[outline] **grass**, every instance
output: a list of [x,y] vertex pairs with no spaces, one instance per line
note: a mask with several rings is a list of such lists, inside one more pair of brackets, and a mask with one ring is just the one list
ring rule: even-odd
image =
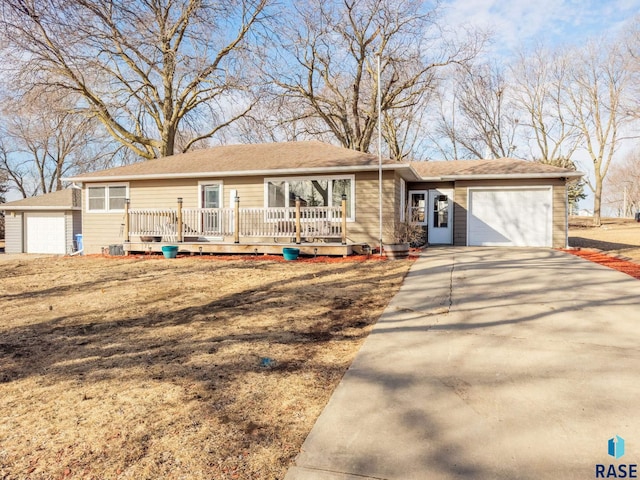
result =
[[0,429],[0,478],[5,479],[117,479],[197,478],[226,479],[281,479],[306,436],[375,321],[395,293],[412,262],[284,263],[257,259],[228,261],[191,258],[171,260],[88,258],[74,257],[0,261],[0,408],[4,414]]
[[569,245],[573,247],[596,249],[631,259],[640,262],[640,224],[632,219],[604,218],[600,227],[594,227],[592,217],[571,217],[569,223]]

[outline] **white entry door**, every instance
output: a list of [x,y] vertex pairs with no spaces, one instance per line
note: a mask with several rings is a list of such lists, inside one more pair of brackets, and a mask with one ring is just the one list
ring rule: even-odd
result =
[[202,214],[202,224],[201,231],[205,233],[205,235],[217,235],[220,230],[220,213],[218,210],[221,206],[222,195],[221,194],[221,184],[203,184],[201,187],[201,201],[200,203],[203,209],[210,209],[204,211]]
[[435,244],[448,245],[452,244],[453,236],[453,215],[452,204],[453,190],[449,189],[433,189],[429,191],[429,199],[427,215],[428,227],[428,238],[429,244]]

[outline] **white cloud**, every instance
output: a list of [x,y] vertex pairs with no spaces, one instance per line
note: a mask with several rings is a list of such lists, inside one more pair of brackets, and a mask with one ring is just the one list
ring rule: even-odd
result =
[[583,43],[588,38],[617,32],[631,19],[640,13],[640,0],[619,0],[602,2],[601,0],[445,0],[443,4],[444,8],[444,20],[451,27],[458,25],[471,25],[490,30],[494,33],[493,53],[508,55],[522,47],[539,41],[552,45]]

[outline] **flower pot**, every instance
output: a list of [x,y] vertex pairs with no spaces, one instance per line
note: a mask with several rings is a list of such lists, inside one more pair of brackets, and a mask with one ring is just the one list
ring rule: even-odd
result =
[[284,249],[283,247],[283,255],[284,259],[290,261],[295,260],[299,257],[300,249],[296,248],[285,247]]
[[170,259],[176,258],[178,250],[178,246],[162,246],[162,251],[165,258]]
[[410,245],[407,241],[406,243],[388,244],[383,244],[383,250],[386,256],[391,259],[402,259],[407,258],[409,254]]

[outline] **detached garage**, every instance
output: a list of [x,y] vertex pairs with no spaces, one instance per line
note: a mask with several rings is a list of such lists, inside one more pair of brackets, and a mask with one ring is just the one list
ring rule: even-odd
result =
[[80,190],[74,188],[16,201],[0,205],[0,209],[5,211],[5,253],[69,254],[76,250],[75,236],[81,232],[81,223]]

